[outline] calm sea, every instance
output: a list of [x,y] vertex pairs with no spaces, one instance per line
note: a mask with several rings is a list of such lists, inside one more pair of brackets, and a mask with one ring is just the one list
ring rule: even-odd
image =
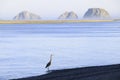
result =
[[118,64],[120,60],[120,22],[102,22],[96,23],[98,22],[94,23],[74,23],[54,24],[0,24],[0,80],[5,80],[9,79],[27,77],[32,76],[41,75],[46,73],[45,65],[49,60],[50,54],[53,54],[53,58],[51,67],[49,68],[52,70],[61,69],[72,68],[90,66],[103,65],[114,64]]

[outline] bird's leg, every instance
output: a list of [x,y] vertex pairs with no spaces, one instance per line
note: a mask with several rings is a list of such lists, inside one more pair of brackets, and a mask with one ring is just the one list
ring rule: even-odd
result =
[[48,66],[48,70],[49,72],[49,68]]
[[49,71],[49,67],[48,66],[47,71]]

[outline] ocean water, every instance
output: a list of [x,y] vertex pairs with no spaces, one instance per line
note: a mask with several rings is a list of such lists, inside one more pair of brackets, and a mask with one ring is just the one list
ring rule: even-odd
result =
[[120,22],[102,22],[98,23],[79,23],[49,24],[0,24],[0,80],[5,80],[19,78],[25,77],[34,76],[45,74],[47,73],[45,67],[47,63],[49,60],[50,54],[54,54],[53,55],[52,65],[50,66],[50,70],[62,69],[73,68],[91,66],[107,65],[112,64],[119,64],[120,58]]

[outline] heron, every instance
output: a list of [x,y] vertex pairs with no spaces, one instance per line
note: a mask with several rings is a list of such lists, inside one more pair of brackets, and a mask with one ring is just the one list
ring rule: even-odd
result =
[[50,67],[52,61],[52,57],[53,55],[51,53],[50,58],[50,59],[45,68],[47,68],[49,72],[49,67]]

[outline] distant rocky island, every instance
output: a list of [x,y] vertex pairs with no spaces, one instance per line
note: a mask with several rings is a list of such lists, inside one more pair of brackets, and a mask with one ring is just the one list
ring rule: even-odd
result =
[[[100,8],[89,8],[85,13],[83,17],[83,19],[90,19],[88,20],[93,19],[110,19],[111,18],[109,13],[104,9]],[[42,18],[38,15],[27,11],[23,11],[21,12],[14,17],[13,20],[39,20]],[[58,19],[63,20],[77,20],[78,19],[78,15],[73,11],[68,12],[67,10],[66,12],[65,12],[58,17]]]
[[84,14],[83,18],[84,18],[87,19],[85,18],[90,19],[109,19],[110,17],[109,13],[104,9],[100,8],[89,8],[85,14]]
[[4,24],[2,23],[6,24],[4,23],[8,24],[13,23],[11,24],[18,23],[57,23],[72,22],[107,22],[116,21],[120,21],[119,17],[118,19],[116,19],[112,18],[108,12],[107,10],[100,8],[89,8],[85,13],[83,17],[84,18],[78,19],[78,15],[73,11],[69,11],[69,12],[67,11],[62,14],[57,18],[52,20],[43,19],[42,20],[40,16],[34,13],[27,11],[23,11],[19,13],[11,20],[0,20],[0,24]]
[[62,14],[57,18],[60,19],[78,19],[78,17],[76,13],[72,11],[71,12],[67,12],[66,10],[66,12]]
[[15,20],[38,20],[42,18],[40,16],[30,12],[27,11],[23,11],[21,12],[12,19]]

